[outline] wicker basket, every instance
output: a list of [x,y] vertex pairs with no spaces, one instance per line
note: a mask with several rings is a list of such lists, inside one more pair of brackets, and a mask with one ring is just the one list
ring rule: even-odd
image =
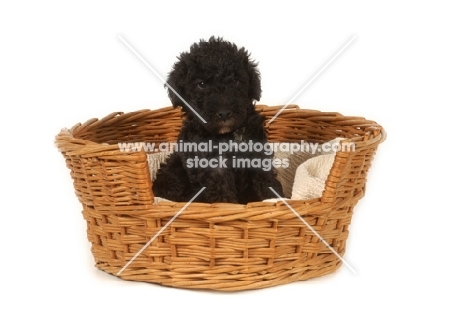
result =
[[[184,207],[185,203],[161,202],[155,207],[146,152],[120,152],[117,142],[165,142],[176,141],[181,122],[181,111],[168,107],[156,110],[146,110],[129,113],[113,113],[100,120],[93,119],[60,132],[56,137],[56,145],[65,158],[73,180],[76,194],[83,207],[83,214],[87,224],[87,233],[96,265],[99,269],[127,280],[151,282],[176,287],[235,291],[262,288],[325,275],[338,269],[343,262],[282,202],[256,202],[245,205],[222,203],[191,203],[165,230],[159,231]],[[292,106],[285,110],[270,124],[266,124],[269,140],[280,142],[306,141],[323,142],[342,136],[355,144],[355,152],[337,152],[322,198],[310,200],[287,200],[289,204],[339,255],[343,255],[354,206],[364,194],[367,173],[378,145],[385,139],[385,131],[378,124],[360,117],[347,117],[337,113],[326,113]],[[260,106],[256,107],[269,120],[281,107]],[[158,236],[142,251],[143,247],[159,232]]]

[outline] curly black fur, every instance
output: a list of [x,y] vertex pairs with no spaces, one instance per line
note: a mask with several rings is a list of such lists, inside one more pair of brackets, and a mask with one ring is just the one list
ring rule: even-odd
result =
[[[272,187],[282,196],[281,184],[276,180],[274,169],[233,167],[236,159],[246,159],[271,160],[272,155],[267,155],[263,152],[239,152],[235,150],[220,155],[215,147],[222,142],[258,142],[265,144],[267,139],[264,127],[264,117],[255,111],[254,101],[260,100],[261,94],[260,76],[257,68],[257,64],[250,60],[250,55],[246,50],[220,38],[211,37],[207,42],[203,40],[192,45],[189,52],[181,53],[168,78],[167,82],[177,94],[168,88],[169,97],[174,107],[181,107],[186,116],[177,140],[185,142],[210,143],[214,146],[213,151],[175,151],[160,168],[153,186],[154,195],[176,201],[189,201],[203,187],[207,187],[194,201],[207,202],[220,202],[243,203],[258,201],[275,196],[268,187]],[[224,162],[226,166],[199,168],[193,167],[194,158],[214,159],[219,162]],[[179,98],[182,97],[207,123],[202,122],[198,116]]]

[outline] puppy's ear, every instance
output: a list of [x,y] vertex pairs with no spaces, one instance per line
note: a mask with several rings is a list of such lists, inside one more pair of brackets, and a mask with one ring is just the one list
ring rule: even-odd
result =
[[167,88],[168,94],[174,108],[179,107],[185,108],[185,104],[183,102],[180,98],[181,97],[185,100],[185,91],[184,87],[187,76],[187,67],[183,59],[184,55],[181,55],[178,62],[174,64],[173,69],[169,74],[166,83],[165,87]]
[[257,67],[257,63],[251,62],[253,61],[248,60],[247,69],[247,70],[249,77],[249,98],[253,100],[259,101],[261,97],[261,85],[260,74]]

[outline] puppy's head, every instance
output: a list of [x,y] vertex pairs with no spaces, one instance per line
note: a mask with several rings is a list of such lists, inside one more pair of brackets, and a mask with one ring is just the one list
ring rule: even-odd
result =
[[186,106],[186,102],[207,121],[203,125],[206,130],[215,134],[223,134],[231,132],[241,127],[248,114],[253,111],[253,100],[260,101],[261,93],[260,76],[257,68],[257,64],[250,60],[249,53],[243,48],[238,48],[235,44],[225,41],[221,38],[212,37],[207,41],[202,40],[192,45],[189,52],[181,53],[168,78],[167,83],[171,86],[167,91],[174,107],[180,106],[191,117],[196,117],[190,108]]

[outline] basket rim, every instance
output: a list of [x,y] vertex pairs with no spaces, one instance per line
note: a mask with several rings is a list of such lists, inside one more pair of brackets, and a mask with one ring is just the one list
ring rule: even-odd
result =
[[[112,112],[102,118],[92,118],[83,123],[77,123],[70,128],[62,128],[55,138],[55,146],[61,151],[68,155],[95,156],[115,156],[117,152],[121,154],[118,144],[99,143],[94,141],[77,138],[75,136],[86,130],[89,130],[102,125],[111,125],[117,121],[121,122],[131,120],[136,117],[141,117],[152,113],[173,112],[182,109],[169,106],[156,109],[145,109],[129,112]],[[355,126],[362,125],[367,128],[364,134],[351,138],[344,138],[342,142],[363,142],[367,144],[381,143],[385,141],[387,135],[385,129],[380,125],[374,121],[368,120],[363,117],[351,116],[345,116],[338,112],[326,112],[310,109],[302,109],[297,105],[290,105],[275,119],[281,121],[286,115],[297,117],[318,115],[327,118],[339,117],[345,119],[347,126],[352,124]],[[279,105],[274,106],[262,105],[256,105],[256,110],[265,115],[270,115],[275,112],[284,107]],[[145,153],[145,150],[124,152],[127,154],[134,154]],[[266,124],[266,130],[270,125]]]

